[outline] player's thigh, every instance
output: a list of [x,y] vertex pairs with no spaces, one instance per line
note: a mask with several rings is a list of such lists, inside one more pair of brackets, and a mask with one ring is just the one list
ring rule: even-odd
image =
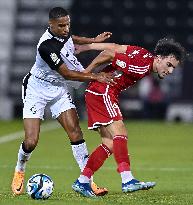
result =
[[110,140],[114,138],[113,137],[109,131],[107,130],[106,126],[102,126],[98,128],[98,131],[102,139],[104,138],[105,140],[105,138]]
[[79,125],[79,119],[77,114],[76,109],[72,108],[72,109],[67,110],[63,112],[59,115],[57,119],[67,133],[71,141],[75,141],[83,139],[82,138],[82,134],[81,129]]
[[38,142],[40,129],[41,120],[38,118],[26,118],[23,120],[25,135],[25,141],[30,141],[35,144]]
[[76,108],[70,94],[66,89],[61,89],[60,87],[60,92],[57,97],[55,101],[53,102],[55,103],[51,103],[50,109],[52,114],[52,117],[56,119],[64,112],[69,110],[72,109],[76,109]]
[[106,128],[113,137],[117,135],[122,135],[127,136],[127,131],[125,126],[122,120],[117,120],[119,121],[114,121],[110,124],[106,126]]
[[35,118],[43,119],[45,108],[47,104],[48,100],[47,100],[45,95],[41,94],[43,93],[43,87],[41,86],[30,77],[28,84],[25,86],[23,86],[23,93],[24,93],[22,97],[24,106],[23,107],[23,119],[28,119],[32,118],[37,119]]

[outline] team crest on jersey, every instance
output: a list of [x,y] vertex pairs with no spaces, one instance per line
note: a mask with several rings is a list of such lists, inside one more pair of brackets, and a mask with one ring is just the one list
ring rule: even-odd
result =
[[126,63],[125,62],[118,59],[116,61],[116,65],[117,65],[122,68],[126,68]]
[[51,53],[50,56],[52,60],[55,64],[56,66],[60,61],[60,60],[56,54],[57,53]]

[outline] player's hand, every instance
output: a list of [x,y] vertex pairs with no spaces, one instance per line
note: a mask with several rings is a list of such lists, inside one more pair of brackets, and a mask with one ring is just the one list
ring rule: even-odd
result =
[[107,84],[112,86],[116,84],[118,84],[112,79],[114,79],[113,75],[110,73],[101,72],[96,74],[97,75],[96,80],[99,82],[103,83],[107,83]]
[[111,37],[112,35],[112,33],[110,32],[104,32],[102,33],[95,37],[95,38],[94,42],[97,43],[102,42]]

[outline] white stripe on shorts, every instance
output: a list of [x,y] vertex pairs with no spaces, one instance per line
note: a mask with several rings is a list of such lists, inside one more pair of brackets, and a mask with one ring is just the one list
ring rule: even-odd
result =
[[114,117],[118,115],[117,114],[113,107],[111,102],[110,99],[109,95],[106,93],[108,93],[109,85],[107,85],[106,91],[103,97],[105,105],[106,105],[107,110],[109,113],[110,117]]

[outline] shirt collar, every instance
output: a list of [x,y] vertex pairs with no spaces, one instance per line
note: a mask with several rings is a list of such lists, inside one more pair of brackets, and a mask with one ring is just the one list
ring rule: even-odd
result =
[[57,36],[51,32],[50,28],[49,26],[47,30],[49,34],[50,35],[52,35],[50,36],[61,42],[66,42],[71,36],[71,32],[69,32],[69,35],[67,37],[63,38],[61,38]]

